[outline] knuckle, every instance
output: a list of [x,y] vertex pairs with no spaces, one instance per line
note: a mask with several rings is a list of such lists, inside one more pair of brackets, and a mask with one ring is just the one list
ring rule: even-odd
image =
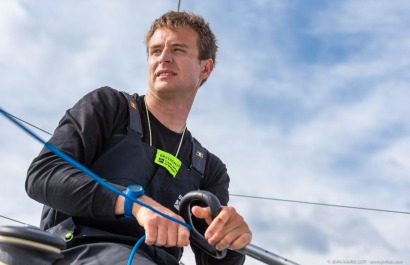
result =
[[216,232],[213,236],[213,241],[216,242],[220,242],[223,238],[223,234],[219,232]]
[[234,207],[226,206],[225,208],[227,212],[231,215],[237,214],[236,213],[236,209]]
[[221,240],[221,242],[220,240],[216,246],[219,250],[225,249],[229,247],[231,242],[229,239],[225,238]]
[[158,222],[158,215],[150,215],[148,219],[147,218],[147,223],[149,223],[151,225],[156,225]]

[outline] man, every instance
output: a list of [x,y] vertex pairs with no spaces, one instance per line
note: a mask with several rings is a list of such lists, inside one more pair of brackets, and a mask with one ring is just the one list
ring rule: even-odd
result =
[[[217,49],[215,36],[202,17],[186,12],[168,12],[155,21],[145,39],[148,57],[148,89],[145,96],[136,95],[131,96],[108,87],[97,89],[86,95],[72,108],[68,110],[60,122],[50,142],[95,172],[113,186],[125,192],[133,183],[144,189],[145,194],[137,198],[143,202],[166,214],[183,221],[178,214],[179,201],[183,195],[192,190],[206,190],[216,195],[224,207],[218,216],[212,221],[208,207],[196,206],[192,208],[196,228],[203,232],[206,239],[220,251],[227,248],[240,249],[251,242],[251,232],[242,217],[231,207],[227,207],[229,179],[225,165],[214,155],[201,146],[186,128],[186,121],[197,92],[213,71]],[[68,247],[64,252],[65,260],[73,264],[125,264],[134,243],[145,234],[145,243],[141,245],[135,257],[135,264],[177,264],[182,254],[182,247],[189,245],[189,231],[183,226],[167,219],[138,204],[126,202],[123,196],[118,196],[103,188],[83,173],[68,164],[44,148],[30,166],[25,187],[29,196],[45,205],[40,227],[66,239]],[[242,264],[245,256],[229,250],[227,256],[219,261],[192,244],[197,264]],[[166,164],[165,160],[173,164],[173,168]]]

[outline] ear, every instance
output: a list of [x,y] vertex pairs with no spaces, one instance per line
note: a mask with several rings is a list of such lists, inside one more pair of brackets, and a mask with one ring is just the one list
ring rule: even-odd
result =
[[210,75],[214,68],[214,63],[212,59],[204,59],[206,60],[201,60],[201,67],[200,78],[203,80],[207,79]]

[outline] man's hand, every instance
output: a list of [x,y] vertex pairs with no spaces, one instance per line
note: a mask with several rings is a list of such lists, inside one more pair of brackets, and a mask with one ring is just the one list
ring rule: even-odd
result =
[[[135,216],[138,222],[145,230],[146,238],[145,243],[149,245],[161,246],[170,247],[183,247],[189,245],[189,236],[190,234],[187,228],[180,224],[161,216],[147,208],[143,207],[139,207],[138,211],[136,212]],[[153,207],[165,214],[171,216],[184,222],[183,218],[177,215],[167,208],[160,205],[155,205]]]
[[229,247],[233,249],[241,249],[250,243],[252,238],[252,234],[247,224],[241,215],[239,215],[234,207],[223,206],[221,211],[213,221],[209,207],[205,207],[193,206],[192,211],[194,216],[201,219],[205,219],[209,226],[204,235],[205,237],[211,245],[215,245],[216,249],[220,251]]
[[[189,245],[189,230],[184,226],[159,215],[151,210],[134,203],[132,209],[133,215],[141,226],[145,229],[146,238],[145,243],[149,245],[172,247],[183,247]],[[152,199],[146,196],[141,196],[139,200],[151,206],[161,212],[184,222],[183,218],[181,216],[177,215],[167,208],[161,205]],[[115,206],[115,215],[124,215],[124,197],[118,195]]]

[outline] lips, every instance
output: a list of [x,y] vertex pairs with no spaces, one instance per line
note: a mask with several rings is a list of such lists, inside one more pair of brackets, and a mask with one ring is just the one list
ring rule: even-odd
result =
[[177,74],[172,71],[168,70],[159,70],[161,71],[157,71],[156,76],[159,77],[170,76],[174,76]]

